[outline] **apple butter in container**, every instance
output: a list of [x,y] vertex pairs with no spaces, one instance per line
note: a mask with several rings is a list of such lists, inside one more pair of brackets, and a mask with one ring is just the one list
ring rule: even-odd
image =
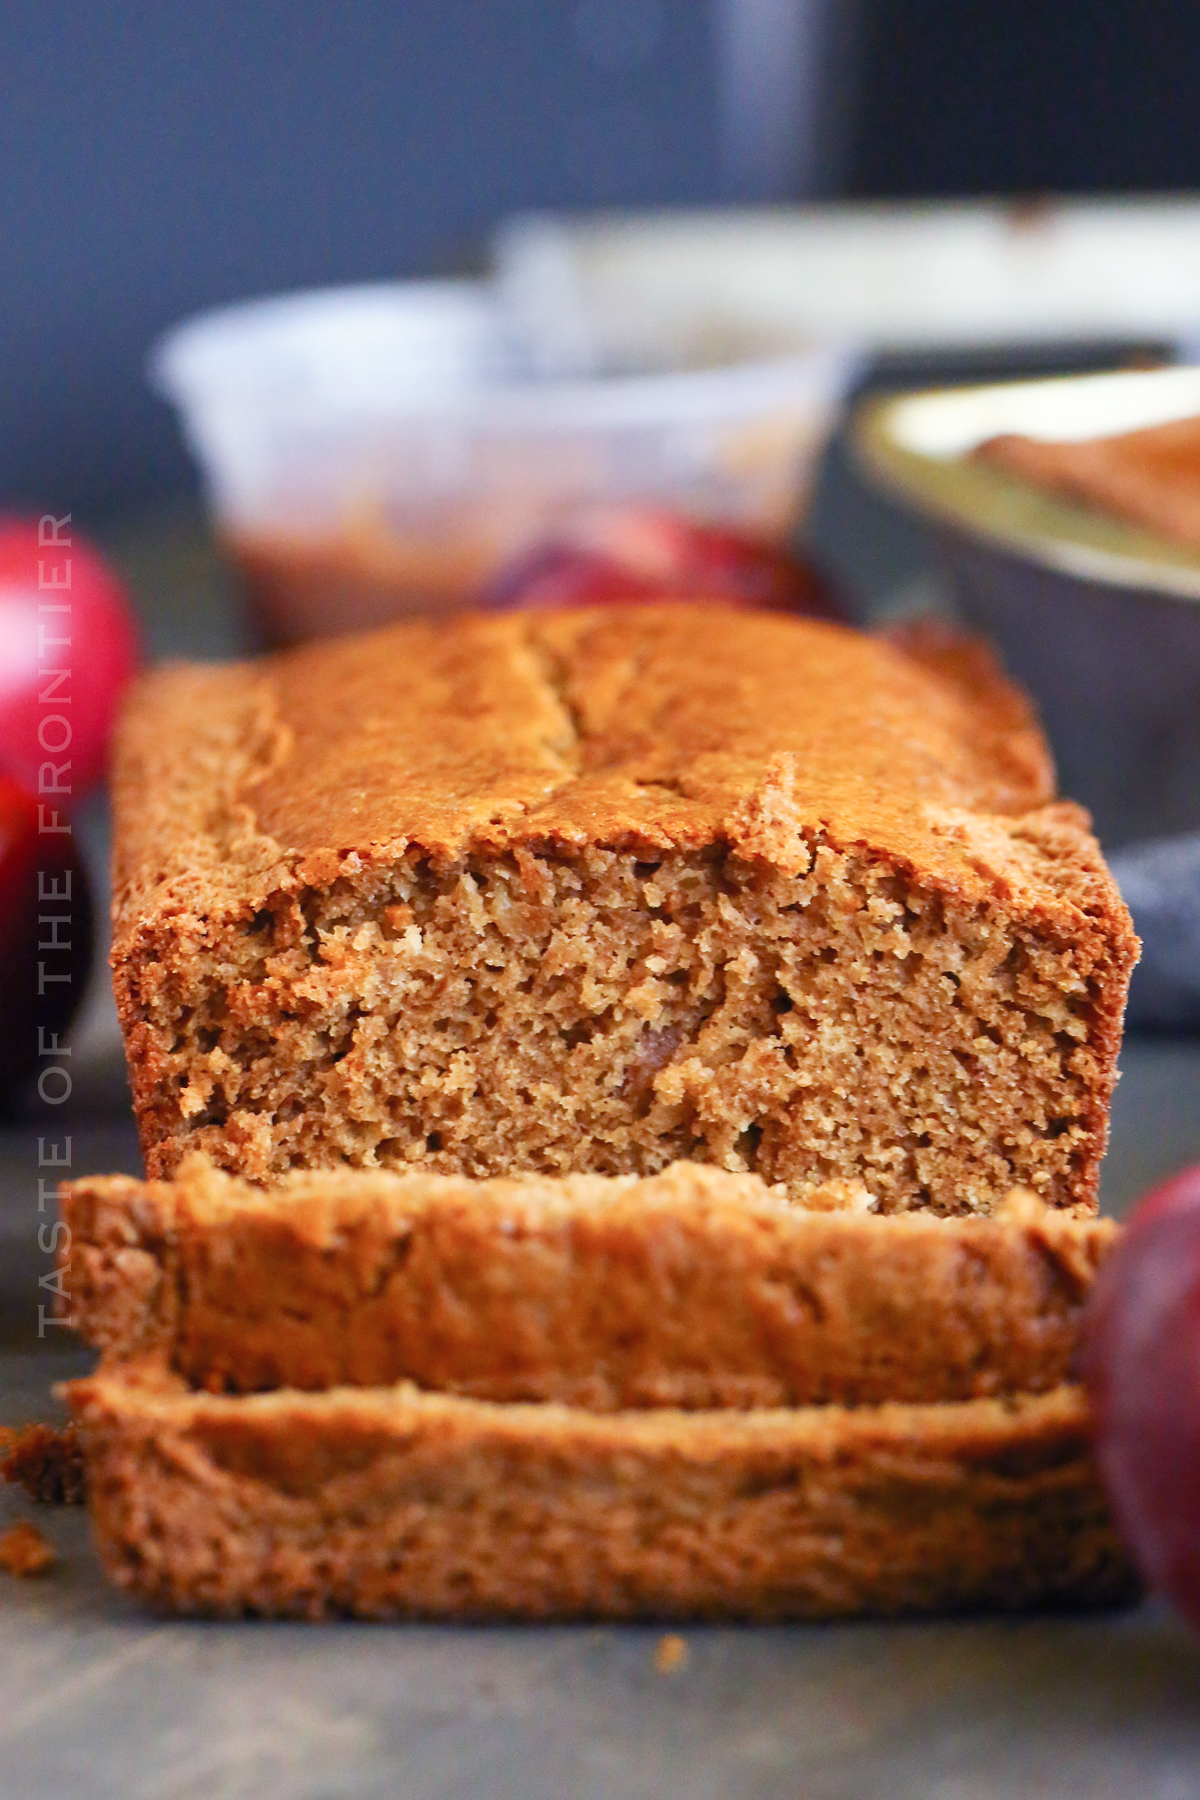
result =
[[154,349],[150,370],[155,389],[175,403],[200,466],[215,529],[241,575],[261,640],[279,645],[468,606],[595,598],[612,588],[651,595],[681,581],[746,602],[821,607],[821,596],[786,550],[805,508],[814,467],[853,369],[852,354],[833,345],[768,346],[724,333],[721,349],[681,366],[607,371],[547,364],[510,306],[484,282],[389,283],[316,292],[232,306],[176,326]]

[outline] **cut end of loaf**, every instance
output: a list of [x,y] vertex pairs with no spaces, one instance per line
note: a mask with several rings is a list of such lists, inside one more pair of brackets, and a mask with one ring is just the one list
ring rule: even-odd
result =
[[[1026,906],[944,893],[863,852],[837,850],[816,838],[794,875],[730,850],[633,856],[613,850],[473,856],[441,869],[416,852],[342,873],[325,888],[278,889],[246,917],[171,919],[169,930],[147,929],[116,963],[117,989],[149,1172],[168,1175],[190,1148],[258,1181],[333,1162],[486,1176],[515,1170],[648,1175],[683,1157],[784,1184],[794,1199],[831,1180],[861,1181],[880,1210],[987,1211],[1017,1183],[1054,1205],[1094,1200],[1131,949],[1079,892],[1052,923]],[[1004,851],[1013,861],[1053,866],[1055,834],[1081,835],[1051,816],[1006,833]]]

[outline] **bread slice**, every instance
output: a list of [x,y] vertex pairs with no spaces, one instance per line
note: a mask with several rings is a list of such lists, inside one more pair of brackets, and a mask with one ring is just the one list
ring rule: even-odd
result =
[[298,1173],[267,1192],[232,1179],[192,1158],[172,1184],[92,1177],[63,1188],[63,1215],[71,1230],[66,1287],[77,1328],[112,1359],[159,1355],[190,1384],[219,1391],[388,1385],[407,1378],[421,1387],[496,1401],[555,1401],[603,1412],[650,1406],[697,1408],[947,1401],[1048,1389],[1069,1378],[1081,1306],[1118,1228],[1106,1220],[1072,1217],[1017,1193],[990,1218],[869,1215],[864,1190],[833,1184],[808,1196],[826,1211],[797,1208],[755,1178],[681,1162],[655,1178],[471,1179],[358,1171]]
[[75,1382],[66,1391],[83,1436],[95,1540],[107,1574],[130,1592],[167,1609],[224,1615],[486,1618],[786,1618],[1119,1602],[1136,1593],[1136,1578],[1115,1536],[1091,1459],[1084,1399],[1073,1386],[1028,1398],[931,1405],[684,1412],[663,1409],[602,1415],[556,1405],[507,1405],[419,1392],[411,1386],[229,1397],[190,1393],[179,1379],[126,1369]]
[[1195,549],[1200,549],[1200,418],[1189,417],[1115,434],[1082,440],[1051,441],[1007,433],[981,443],[972,454],[1040,487],[1158,532]]
[[122,724],[115,771],[115,985],[148,1173],[168,1176],[191,1149],[257,1182],[338,1162],[484,1177],[520,1171],[652,1175],[679,1158],[758,1175],[797,1198],[833,1179],[861,1182],[881,1210],[987,1213],[1017,1184],[1058,1206],[1094,1205],[1127,980],[1137,948],[1128,916],[1079,811],[1054,803],[1050,760],[1028,707],[977,646],[928,635],[893,644],[816,621],[682,604],[457,619],[301,648],[254,664],[158,670],[138,686]]
[[870,1214],[864,1189],[831,1182],[799,1208],[755,1178],[682,1162],[651,1178],[469,1178],[354,1170],[298,1172],[270,1191],[231,1178],[195,1157],[172,1183],[91,1177],[63,1188],[74,1322],[106,1355],[97,1375],[67,1390],[81,1429],[95,1536],[107,1572],[137,1595],[178,1611],[313,1617],[793,1617],[1119,1601],[1135,1591],[1092,1466],[1083,1395],[1068,1383],[1080,1308],[1118,1227],[1014,1194],[989,1218]]

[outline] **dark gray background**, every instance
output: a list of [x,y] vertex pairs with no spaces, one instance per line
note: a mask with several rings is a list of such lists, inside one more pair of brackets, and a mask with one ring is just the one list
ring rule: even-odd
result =
[[0,497],[34,506],[67,506],[92,517],[180,491],[190,477],[169,413],[146,393],[141,371],[148,342],[175,318],[214,303],[290,287],[455,269],[477,254],[490,223],[518,206],[701,201],[715,192],[713,67],[707,9],[693,0],[663,0],[649,10],[650,33],[587,30],[588,14],[562,0],[214,0],[127,0],[120,6],[77,0],[5,0],[0,22]]
[[[113,517],[186,491],[193,479],[167,411],[146,392],[142,370],[148,343],[170,321],[212,303],[299,285],[468,268],[479,256],[490,225],[514,208],[708,203],[730,192],[756,197],[722,162],[722,11],[740,0],[290,0],[125,0],[0,0],[0,503],[73,510],[84,521]],[[801,87],[818,114],[822,153],[774,172],[772,194],[813,190],[893,195],[1200,186],[1200,9],[1186,0],[1068,0],[796,0],[832,9],[842,23],[816,40],[817,77]],[[765,32],[789,0],[741,0]]]

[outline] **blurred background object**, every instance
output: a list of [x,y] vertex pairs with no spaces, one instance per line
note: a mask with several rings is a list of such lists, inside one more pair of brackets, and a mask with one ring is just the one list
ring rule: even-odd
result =
[[[1055,751],[1061,789],[1087,807],[1107,849],[1146,837],[1200,831],[1200,545],[1053,488],[1039,486],[997,460],[998,445],[1125,442],[1121,436],[1200,417],[1200,368],[1176,367],[1007,383],[875,400],[858,409],[851,440],[866,470],[920,521],[962,621],[995,643],[1007,668],[1034,698]],[[1170,472],[1189,477],[1193,511],[1200,519],[1200,462],[1174,451]]]
[[282,290],[473,268],[492,224],[518,206],[701,203],[716,193],[715,72],[708,8],[683,0],[356,0],[335,9],[312,0],[209,0],[191,7],[136,0],[112,10],[77,0],[4,0],[0,11],[0,241],[5,247],[0,309],[0,500],[108,516],[188,491],[195,482],[167,408],[147,394],[142,371],[149,343],[170,323],[208,305]]
[[537,264],[522,289],[531,303],[525,311],[485,281],[368,284],[215,310],[170,332],[152,354],[151,373],[157,389],[174,400],[200,467],[215,529],[240,574],[260,640],[280,644],[475,603],[508,564],[618,508],[653,508],[743,532],[781,553],[802,523],[818,459],[848,386],[854,360],[834,343],[797,332],[767,348],[733,315],[714,346],[683,330],[634,360],[610,354],[602,329],[575,331],[554,279],[539,293]]
[[714,0],[713,52],[716,66],[719,194],[725,202],[781,202],[842,192],[848,181],[865,20],[864,0]]
[[308,0],[215,0],[185,8],[134,0],[114,11],[71,0],[3,0],[0,12],[0,238],[6,250],[0,300],[0,502],[110,518],[188,491],[195,481],[166,409],[146,392],[141,373],[149,343],[174,320],[229,299],[336,282],[455,272],[475,267],[491,227],[514,210],[699,205],[730,199],[1162,190],[1200,187],[1200,118],[1192,100],[1200,55],[1200,10],[1175,0],[1147,9],[1122,0],[1078,8],[985,0],[495,0],[359,0],[335,10]]
[[1170,347],[1195,333],[1200,305],[1200,200],[1183,195],[909,202],[852,201],[767,208],[605,210],[582,215],[521,215],[500,226],[495,238],[498,277],[517,314],[536,324],[544,341],[569,321],[563,352],[599,362],[667,362],[723,340],[779,347],[807,339],[850,342],[871,351],[936,359],[974,354],[1064,360],[1103,353],[1119,358],[1135,345]]

